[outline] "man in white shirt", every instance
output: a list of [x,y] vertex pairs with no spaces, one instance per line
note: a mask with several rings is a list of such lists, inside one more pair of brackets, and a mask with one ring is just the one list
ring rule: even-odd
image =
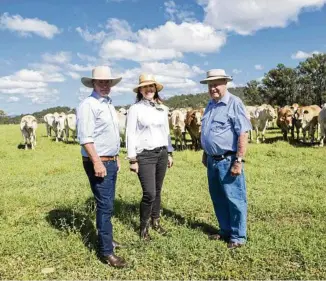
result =
[[113,239],[111,218],[113,211],[113,207],[117,174],[120,168],[120,160],[118,155],[120,147],[120,141],[118,121],[115,109],[111,103],[111,98],[109,97],[110,89],[121,81],[121,77],[117,78],[112,78],[110,68],[106,66],[99,66],[92,70],[92,78],[84,77],[81,80],[86,87],[93,88],[92,94],[80,103],[77,112],[77,128],[79,141],[82,147],[81,150],[84,168],[89,180],[96,202],[96,223],[98,232],[99,248],[99,253],[104,262],[111,266],[121,268],[126,266],[126,262],[123,258],[119,257],[114,254],[114,243]]

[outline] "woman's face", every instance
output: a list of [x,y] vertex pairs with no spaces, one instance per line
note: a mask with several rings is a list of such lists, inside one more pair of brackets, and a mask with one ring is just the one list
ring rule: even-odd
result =
[[140,92],[142,95],[144,99],[149,100],[153,100],[156,90],[155,84],[151,84],[149,85],[145,85],[147,86],[140,87]]

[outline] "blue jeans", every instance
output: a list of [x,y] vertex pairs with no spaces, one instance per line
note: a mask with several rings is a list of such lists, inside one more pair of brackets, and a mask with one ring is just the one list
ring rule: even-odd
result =
[[220,161],[216,161],[210,156],[208,156],[207,163],[207,170],[209,189],[210,194],[213,204],[216,216],[218,220],[220,228],[220,235],[231,240],[231,242],[244,243],[246,242],[246,231],[247,209],[246,189],[244,172],[243,169],[241,175],[235,177],[231,176],[230,170],[236,156],[228,156],[224,159]]
[[96,225],[98,233],[99,249],[99,254],[103,256],[107,256],[113,254],[113,246],[112,244],[113,238],[111,218],[113,214],[114,203],[116,182],[117,176],[117,161],[108,161],[103,163],[107,171],[107,175],[103,178],[95,176],[94,168],[93,163],[89,161],[90,162],[83,162],[84,168],[89,180],[91,187],[93,193],[96,201]]

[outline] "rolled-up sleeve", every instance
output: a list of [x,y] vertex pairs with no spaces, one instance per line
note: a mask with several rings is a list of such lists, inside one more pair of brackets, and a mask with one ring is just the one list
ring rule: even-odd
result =
[[137,118],[137,109],[135,106],[131,106],[128,112],[127,118],[126,133],[127,154],[127,156],[130,160],[130,158],[135,158],[137,154],[136,151],[136,140]]
[[239,135],[242,133],[249,131],[252,129],[251,123],[249,119],[247,117],[245,107],[243,103],[241,102],[239,102],[235,107],[234,126],[235,132]]
[[81,145],[88,143],[93,143],[94,141],[93,137],[95,126],[95,119],[96,119],[94,111],[89,103],[83,102],[79,107],[77,111],[77,125],[78,139]]
[[174,151],[174,147],[173,149],[170,133],[170,130],[168,118],[168,115],[166,115],[165,128],[166,131],[168,135],[168,146],[167,148],[168,152],[172,152]]

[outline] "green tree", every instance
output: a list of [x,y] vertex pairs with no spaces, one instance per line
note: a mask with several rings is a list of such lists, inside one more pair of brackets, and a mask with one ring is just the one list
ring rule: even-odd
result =
[[246,86],[243,91],[244,91],[244,102],[248,105],[259,105],[265,102],[264,99],[263,95],[263,91],[260,84],[257,80],[250,80],[252,81],[248,82]]
[[[298,71],[300,76],[300,89],[302,93],[302,96],[306,94],[310,95],[310,93],[307,93],[307,90],[313,91],[314,97],[312,102],[321,106],[326,100],[326,54],[316,54],[311,57],[300,63],[298,67]],[[308,85],[305,84],[308,83]]]
[[283,106],[297,102],[297,73],[295,69],[287,67],[282,64],[278,64],[276,68],[269,71],[264,77],[262,81],[263,85],[262,89],[264,92],[266,98],[266,102],[267,102],[273,105],[278,105]]

